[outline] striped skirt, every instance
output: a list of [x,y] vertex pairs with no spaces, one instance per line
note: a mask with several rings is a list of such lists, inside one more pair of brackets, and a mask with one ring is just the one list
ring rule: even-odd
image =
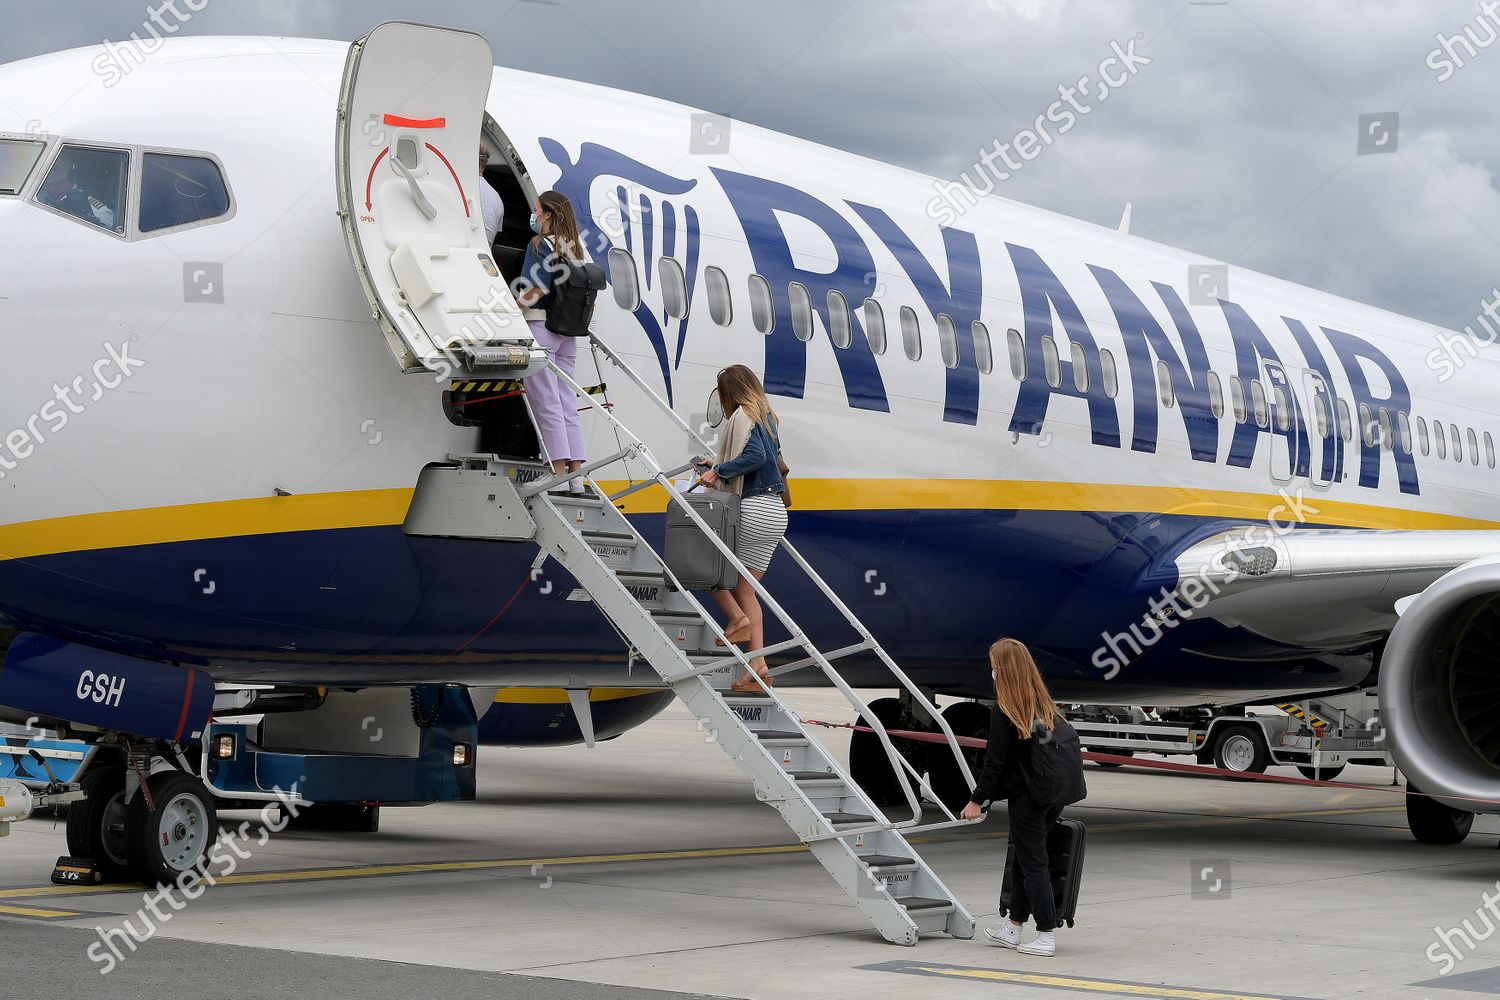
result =
[[788,523],[787,511],[780,495],[762,494],[745,498],[741,505],[738,538],[735,554],[749,568],[763,573],[767,571],[776,549],[786,532]]

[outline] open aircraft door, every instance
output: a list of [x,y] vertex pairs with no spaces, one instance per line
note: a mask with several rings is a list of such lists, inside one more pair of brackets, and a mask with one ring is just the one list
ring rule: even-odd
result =
[[493,259],[484,229],[479,192],[478,152],[493,68],[493,53],[487,40],[475,33],[393,21],[382,25],[351,44],[340,96],[336,149],[339,208],[348,247],[377,323],[402,371],[433,371],[440,375],[478,373],[523,377],[546,363]]

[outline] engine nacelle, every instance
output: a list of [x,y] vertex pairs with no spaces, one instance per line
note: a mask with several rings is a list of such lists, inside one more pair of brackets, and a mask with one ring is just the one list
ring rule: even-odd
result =
[[1407,604],[1384,649],[1379,678],[1381,718],[1394,759],[1413,785],[1450,806],[1470,812],[1500,812],[1500,805],[1485,806],[1484,801],[1500,803],[1500,555],[1473,560],[1441,577]]

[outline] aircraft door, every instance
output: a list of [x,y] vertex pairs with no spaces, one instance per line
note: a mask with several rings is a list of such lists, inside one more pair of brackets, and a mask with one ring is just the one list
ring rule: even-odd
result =
[[1316,488],[1329,488],[1338,476],[1343,461],[1339,422],[1334,395],[1323,376],[1317,372],[1308,369],[1303,375],[1310,412],[1308,434],[1310,452],[1308,467],[1310,483]]
[[1263,369],[1265,377],[1270,437],[1270,467],[1272,478],[1279,483],[1288,482],[1292,479],[1298,458],[1294,443],[1298,438],[1299,411],[1288,380],[1281,366],[1277,362],[1265,361]]
[[482,35],[404,22],[384,23],[352,44],[347,58],[339,105],[336,172],[340,212],[348,248],[375,317],[402,371],[469,372],[525,377],[543,359],[494,260],[485,234],[479,194],[479,145],[493,69],[492,49]]

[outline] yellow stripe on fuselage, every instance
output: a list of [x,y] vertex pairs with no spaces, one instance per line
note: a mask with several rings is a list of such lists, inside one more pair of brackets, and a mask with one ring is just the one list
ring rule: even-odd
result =
[[[45,555],[156,544],[292,532],[397,525],[403,522],[413,490],[386,489],[237,500],[68,516],[0,526],[0,559],[18,559]],[[1179,487],[1019,481],[892,479],[792,479],[796,510],[1049,510],[1112,513],[1145,513],[1260,520],[1274,516],[1285,523],[1297,518],[1285,499],[1276,494],[1199,490]],[[1500,522],[1342,501],[1308,493],[1299,503],[1306,523],[1382,529],[1473,530],[1500,528]],[[658,487],[629,496],[623,505],[628,513],[658,513],[666,510],[666,494]],[[625,482],[601,483],[608,492],[626,487]]]

